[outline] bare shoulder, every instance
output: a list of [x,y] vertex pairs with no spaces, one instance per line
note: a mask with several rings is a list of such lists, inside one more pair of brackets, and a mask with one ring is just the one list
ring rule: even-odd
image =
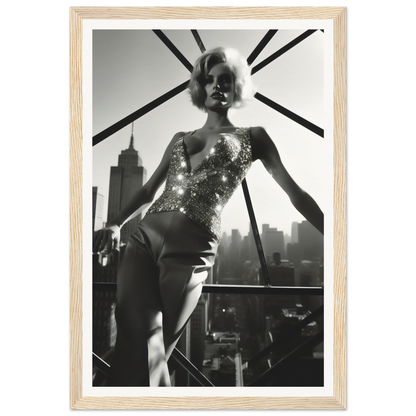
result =
[[258,159],[263,159],[264,155],[269,151],[273,145],[273,143],[270,137],[264,127],[260,126],[250,127],[250,137],[252,150],[253,160],[254,161]]
[[187,135],[187,132],[181,131],[176,133],[175,133],[170,142],[168,146],[168,148],[171,148],[178,140]]
[[181,131],[179,132],[178,132],[173,136],[172,141],[176,141],[181,138],[187,135],[190,132]]
[[253,126],[251,128],[250,126],[251,137],[255,139],[256,140],[260,139],[266,135],[267,135],[267,133],[263,126]]
[[180,138],[187,134],[184,132],[177,132],[172,138],[165,149],[164,148],[163,160],[168,160],[173,148]]

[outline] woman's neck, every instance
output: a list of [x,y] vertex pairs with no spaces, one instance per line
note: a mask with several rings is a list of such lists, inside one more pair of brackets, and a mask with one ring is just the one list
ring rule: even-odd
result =
[[207,119],[205,123],[202,128],[204,130],[212,130],[223,127],[232,127],[233,125],[229,119],[228,116],[228,111],[223,113],[215,112],[208,110],[208,114]]

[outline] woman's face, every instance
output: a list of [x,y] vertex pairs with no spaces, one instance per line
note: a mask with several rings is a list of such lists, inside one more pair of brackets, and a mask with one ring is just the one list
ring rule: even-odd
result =
[[206,95],[205,105],[207,109],[213,110],[226,109],[230,108],[234,101],[235,93],[235,89],[234,76],[231,70],[223,63],[219,63],[213,67],[205,77],[203,81]]

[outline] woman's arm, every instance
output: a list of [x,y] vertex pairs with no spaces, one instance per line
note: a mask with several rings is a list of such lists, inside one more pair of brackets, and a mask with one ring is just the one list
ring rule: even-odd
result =
[[266,169],[287,194],[295,208],[313,225],[323,234],[324,232],[324,217],[320,208],[310,195],[300,188],[292,178],[284,167],[277,149],[271,138],[262,127],[253,127],[251,130],[251,140],[253,156],[253,161],[259,159],[261,160]]
[[148,204],[152,202],[157,191],[165,180],[169,165],[169,160],[173,145],[177,142],[178,139],[185,134],[181,132],[175,135],[169,144],[158,167],[148,181],[135,193],[131,199],[109,223],[122,227],[127,222],[136,216],[145,209]]
[[109,221],[104,229],[98,231],[94,234],[93,245],[93,253],[102,252],[105,248],[110,252],[113,245],[113,241],[118,245],[121,227],[127,222],[138,215],[141,212],[151,203],[157,191],[165,180],[167,175],[169,164],[170,155],[173,146],[179,138],[183,136],[184,132],[178,132],[173,138],[167,148],[158,167],[150,178],[133,196],[130,200],[120,211],[116,216]]

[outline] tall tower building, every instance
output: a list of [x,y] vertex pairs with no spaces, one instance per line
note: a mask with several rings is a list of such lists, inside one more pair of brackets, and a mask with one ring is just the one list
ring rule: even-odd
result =
[[291,233],[291,243],[293,243],[294,244],[299,242],[299,238],[298,229],[299,223],[295,222],[292,222]]
[[199,300],[197,305],[191,316],[190,323],[191,321],[191,359],[193,364],[201,371],[204,357],[205,343],[205,339],[208,328],[208,303],[202,296]]
[[323,236],[312,224],[307,221],[302,221],[298,226],[298,234],[299,242],[302,246],[304,255],[303,260],[308,260],[312,261],[316,258],[323,258]]
[[273,253],[278,251],[281,255],[281,258],[285,258],[286,256],[284,244],[284,236],[282,231],[278,231],[277,228],[272,228],[267,224],[262,224],[262,240],[264,252],[267,260],[269,263],[273,258]]
[[103,225],[103,213],[104,199],[103,195],[99,194],[98,191],[98,187],[93,187],[93,195],[92,200],[93,204],[92,209],[92,217],[93,231],[95,231],[101,229]]
[[[118,159],[118,166],[111,167],[108,204],[108,221],[115,217],[118,213],[127,203],[138,189],[142,187],[146,180],[146,170],[142,165],[142,161],[137,150],[134,147],[134,142],[133,125],[132,130],[129,148],[121,152]],[[124,225],[121,231],[121,242],[126,243],[131,233],[135,231],[138,223],[141,219],[141,215],[139,215]]]

